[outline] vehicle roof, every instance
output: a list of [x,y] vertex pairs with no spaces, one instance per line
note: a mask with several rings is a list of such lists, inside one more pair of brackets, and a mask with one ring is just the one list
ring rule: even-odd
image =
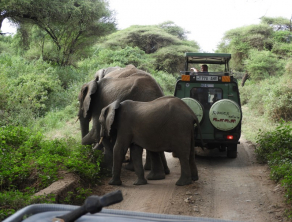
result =
[[221,53],[201,53],[187,52],[186,51],[185,56],[187,60],[187,63],[211,64],[224,64],[228,63],[231,58],[231,54]]

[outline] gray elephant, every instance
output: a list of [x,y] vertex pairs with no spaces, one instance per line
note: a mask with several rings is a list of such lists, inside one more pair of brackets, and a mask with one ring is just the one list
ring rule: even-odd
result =
[[143,73],[147,75],[149,75],[148,73],[138,69],[133,65],[131,63],[129,66],[128,64],[125,68],[117,67],[119,66],[114,67],[110,67],[105,69],[98,70],[95,75],[95,78],[97,81],[103,78],[123,78],[131,76],[132,74],[139,73]]
[[[129,99],[137,101],[151,101],[164,95],[163,92],[152,76],[139,71],[125,78],[103,78],[98,81],[94,80],[83,85],[79,97],[79,111],[78,115],[80,123],[82,136],[82,145],[90,145],[98,142],[100,138],[100,125],[98,119],[103,108],[118,99],[121,101]],[[151,169],[151,174],[150,179],[165,179],[165,174],[170,173],[165,159],[164,153],[159,154],[154,154],[160,157],[152,164],[156,165]],[[106,138],[103,142],[105,149],[104,161],[108,169],[111,169],[113,161],[113,147],[115,143],[115,135],[110,140]],[[89,132],[89,123],[92,118],[92,128]]]
[[105,69],[101,69],[96,72],[95,74],[95,78],[97,81],[103,78],[108,74],[114,71],[122,69],[121,68],[117,66],[115,67],[109,67]]
[[160,152],[162,151],[175,152],[180,161],[181,167],[181,176],[175,185],[187,185],[194,181],[198,180],[198,171],[195,163],[194,140],[194,124],[197,124],[200,133],[199,121],[193,111],[179,98],[170,96],[165,96],[149,102],[141,102],[129,100],[121,102],[117,101],[113,102],[102,110],[99,120],[101,125],[101,138],[106,138],[111,137],[113,131],[117,135],[116,142],[114,146],[114,151],[113,174],[109,184],[114,185],[121,185],[120,175],[123,158],[130,144],[134,144],[131,148],[131,155],[133,155],[133,161],[135,168],[135,172],[138,178],[134,184],[139,185],[148,183],[145,178],[142,163],[142,151],[141,146],[152,152]]

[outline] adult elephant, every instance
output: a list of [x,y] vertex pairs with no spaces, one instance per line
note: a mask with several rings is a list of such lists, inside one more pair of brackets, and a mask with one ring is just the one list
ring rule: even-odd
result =
[[141,73],[145,73],[143,74],[149,75],[147,72],[137,69],[134,65],[130,64],[123,68],[117,66],[115,67],[110,67],[106,69],[102,69],[97,71],[95,75],[95,79],[98,80],[102,79],[103,78],[123,78],[128,77],[138,72]]
[[[116,100],[123,101],[129,99],[137,101],[151,101],[164,95],[160,87],[152,76],[143,72],[144,71],[138,72],[123,78],[104,78],[97,80],[95,79],[83,85],[79,97],[79,103],[80,105],[78,114],[80,122],[82,137],[82,144],[86,145],[90,145],[98,142],[100,138],[100,125],[98,119],[102,109],[103,108]],[[165,159],[164,153],[159,154],[154,154],[159,156],[159,158],[155,158],[151,170],[149,179],[161,179],[165,178],[165,173],[170,173]],[[113,146],[115,142],[115,135],[110,139],[112,140],[106,139],[102,142],[105,148],[105,162],[108,168],[111,169],[113,160]],[[92,128],[89,133],[89,123],[92,118]]]
[[95,78],[97,81],[103,78],[110,73],[114,71],[118,71],[122,68],[118,66],[115,67],[109,67],[105,69],[101,69],[96,72],[95,74]]
[[114,149],[113,174],[109,184],[114,185],[121,185],[120,175],[123,158],[130,144],[135,144],[135,146],[131,146],[131,151],[135,168],[135,172],[138,178],[134,184],[139,185],[148,183],[144,177],[144,172],[142,164],[142,146],[153,152],[159,152],[164,151],[175,152],[180,161],[181,167],[181,176],[175,185],[187,185],[194,181],[198,180],[198,171],[195,163],[194,138],[194,124],[197,124],[200,133],[199,122],[194,112],[190,109],[188,105],[179,98],[170,96],[165,96],[149,102],[141,102],[129,100],[121,102],[117,100],[106,107],[102,111],[99,119],[101,126],[100,134],[102,138],[112,137],[113,130],[117,136]]

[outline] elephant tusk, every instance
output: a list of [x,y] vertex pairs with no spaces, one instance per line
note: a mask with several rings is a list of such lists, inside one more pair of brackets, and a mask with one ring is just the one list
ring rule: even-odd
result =
[[79,119],[79,118],[78,116],[75,122],[76,123]]
[[100,145],[103,139],[103,138],[102,136],[98,144]]

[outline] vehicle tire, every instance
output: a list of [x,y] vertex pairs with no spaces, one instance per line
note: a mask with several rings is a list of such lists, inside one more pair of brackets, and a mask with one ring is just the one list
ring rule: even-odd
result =
[[235,128],[241,121],[242,116],[242,112],[240,106],[235,102],[231,100],[227,99],[221,99],[214,103],[211,107],[209,113],[209,119],[213,126],[217,129],[223,131],[229,131]]
[[230,158],[237,158],[237,144],[231,144],[227,146],[227,157]]

